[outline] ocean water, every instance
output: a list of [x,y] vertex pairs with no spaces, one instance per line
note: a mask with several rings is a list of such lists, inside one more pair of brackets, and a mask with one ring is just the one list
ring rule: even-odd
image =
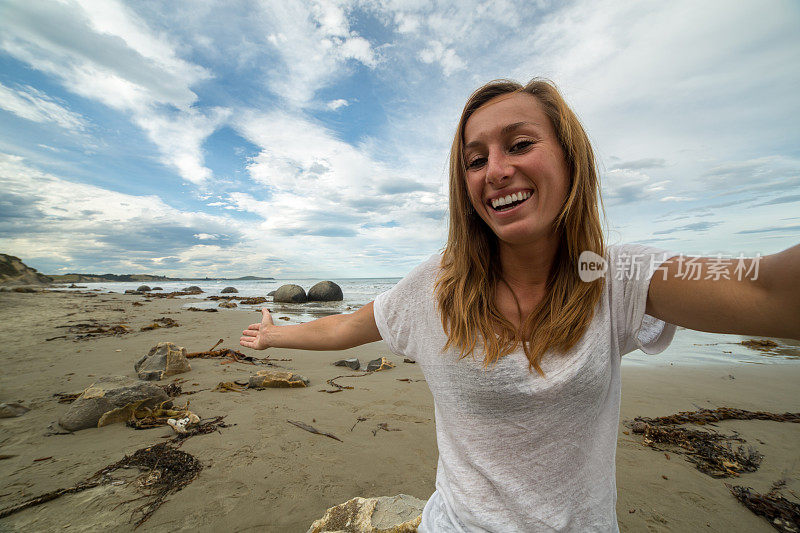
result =
[[[741,341],[753,338],[748,336],[714,334],[679,328],[670,347],[659,355],[650,355],[637,351],[623,356],[623,365],[715,364],[726,363],[749,364],[800,364],[800,341],[773,339],[779,345],[774,349],[764,352],[741,345]],[[352,312],[373,300],[379,294],[393,287],[401,278],[331,279],[341,286],[344,298],[343,302],[325,302],[302,304],[289,304],[273,303],[269,297],[267,303],[253,306],[240,306],[256,310],[266,306],[271,310],[276,323],[294,323],[307,322],[327,315]],[[265,296],[282,285],[291,283],[299,285],[307,291],[320,279],[278,279],[276,280],[242,281],[222,280],[167,282],[103,282],[78,284],[86,288],[65,290],[95,290],[108,293],[123,293],[127,290],[134,290],[142,284],[161,287],[164,292],[179,291],[190,285],[198,285],[204,292],[199,298],[220,295],[223,288],[233,285],[239,292],[233,296],[246,297]],[[211,300],[197,300],[198,296],[185,296],[185,307],[193,306],[202,308],[217,307],[219,302]],[[280,316],[289,319],[282,322]]]

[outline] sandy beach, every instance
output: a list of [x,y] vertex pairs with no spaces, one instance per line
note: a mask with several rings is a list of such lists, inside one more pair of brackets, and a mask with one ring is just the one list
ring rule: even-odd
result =
[[[195,456],[204,467],[195,481],[171,496],[138,531],[304,531],[329,508],[357,496],[412,495],[425,500],[433,492],[437,457],[432,399],[417,364],[405,363],[381,342],[342,352],[309,352],[277,349],[248,355],[284,360],[273,364],[309,378],[309,388],[213,392],[220,381],[245,380],[262,367],[213,359],[191,359],[192,372],[177,376],[184,392],[199,391],[174,399],[178,405],[187,402],[202,419],[223,415],[229,427],[187,439],[180,449]],[[0,293],[0,350],[4,367],[0,376],[0,402],[20,402],[32,409],[21,417],[1,419],[0,455],[12,456],[0,461],[0,508],[4,509],[41,494],[76,484],[135,450],[159,443],[174,435],[169,427],[137,431],[121,424],[50,436],[68,405],[57,402],[54,393],[79,393],[102,375],[136,376],[132,365],[156,343],[170,341],[192,352],[208,350],[221,338],[225,347],[238,349],[239,331],[260,316],[252,309],[220,309],[218,313],[194,312],[181,308],[192,299],[145,299],[137,295],[43,292],[34,294]],[[653,417],[702,408],[726,407],[779,413],[800,411],[800,364],[684,365],[663,367],[623,366],[622,412],[617,452],[618,517],[621,531],[774,531],[765,519],[753,514],[733,497],[724,483],[749,486],[762,493],[783,476],[787,489],[800,494],[800,424],[753,420],[720,422],[719,432],[736,432],[765,457],[758,471],[727,479],[709,478],[678,453],[665,454],[647,447],[623,422],[637,416]],[[132,530],[131,511],[141,503],[135,484],[106,484],[35,506],[0,520],[0,531],[63,531]],[[396,365],[393,369],[336,381],[355,388],[329,395],[326,379],[357,373],[331,364],[336,360],[356,356],[363,362],[383,356]],[[67,332],[62,326],[89,322],[126,324],[132,333],[75,340]],[[337,436],[341,441],[303,431],[286,420],[300,421]],[[174,318],[179,327],[139,331],[160,317]]]

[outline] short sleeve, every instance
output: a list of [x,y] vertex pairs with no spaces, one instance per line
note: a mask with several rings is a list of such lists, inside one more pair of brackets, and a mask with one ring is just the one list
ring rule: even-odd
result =
[[620,356],[638,349],[650,354],[657,354],[666,349],[671,342],[677,327],[645,314],[650,281],[654,275],[662,275],[661,265],[667,259],[675,255],[661,249],[640,245],[615,245],[609,247],[607,253],[608,269],[606,275],[610,304],[612,330],[617,338]]
[[442,258],[438,255],[434,255],[416,268],[393,287],[377,296],[373,305],[374,318],[381,336],[393,353],[416,360],[416,354],[420,340],[426,338],[429,334],[425,329],[430,326],[430,305],[432,301],[433,284]]

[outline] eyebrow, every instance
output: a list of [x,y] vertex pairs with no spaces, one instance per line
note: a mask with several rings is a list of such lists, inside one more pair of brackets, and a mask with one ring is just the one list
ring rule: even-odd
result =
[[[539,125],[533,122],[523,121],[509,124],[503,127],[500,132],[501,135],[505,135],[523,126],[528,125]],[[473,141],[464,145],[464,149],[471,148],[480,144],[480,141]]]

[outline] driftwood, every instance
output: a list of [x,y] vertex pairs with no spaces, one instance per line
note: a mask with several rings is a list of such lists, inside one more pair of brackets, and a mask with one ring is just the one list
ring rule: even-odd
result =
[[391,431],[401,431],[400,429],[394,428],[390,428],[388,427],[388,423],[379,423],[376,429],[372,430],[373,437],[377,435],[378,431],[383,430],[388,432]]
[[304,430],[312,433],[329,437],[338,441],[342,443],[341,439],[330,433],[320,431],[312,426],[309,425],[302,422],[296,421],[288,420],[286,421]]
[[223,348],[218,350],[216,348],[225,341],[221,338],[211,349],[204,351],[187,353],[187,358],[226,358],[230,360],[221,364],[226,364],[235,362],[254,365],[258,363],[270,365],[272,361],[290,361],[293,359],[272,359],[268,357],[261,359],[246,355],[239,351],[227,348]]

